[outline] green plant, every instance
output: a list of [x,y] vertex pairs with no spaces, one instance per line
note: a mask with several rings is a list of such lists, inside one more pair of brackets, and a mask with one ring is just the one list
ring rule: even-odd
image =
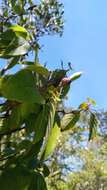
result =
[[[17,189],[32,190],[34,189],[43,190],[47,189],[44,177],[49,176],[49,169],[45,163],[45,162],[52,153],[57,143],[59,137],[63,131],[73,128],[78,121],[81,112],[87,111],[93,116],[90,131],[90,140],[92,136],[94,127],[92,125],[96,126],[97,124],[94,113],[91,113],[88,104],[85,108],[82,104],[78,109],[71,112],[68,119],[65,113],[61,119],[58,109],[59,104],[65,97],[68,92],[71,83],[75,80],[80,77],[81,73],[76,73],[67,80],[67,74],[68,70],[62,69],[57,69],[54,71],[49,71],[47,68],[40,64],[38,57],[38,53],[40,49],[39,38],[45,34],[58,34],[62,35],[63,27],[63,5],[56,0],[51,0],[47,1],[43,0],[36,4],[34,4],[32,0],[24,1],[26,0],[19,0],[15,1],[11,0],[2,1],[2,7],[0,17],[1,22],[0,25],[0,57],[6,60],[6,65],[0,72],[1,75],[0,80],[0,98],[1,102],[0,107],[0,140],[1,147],[0,162],[1,175],[0,179],[1,189],[5,190],[10,189],[12,190]],[[30,52],[33,52],[34,57],[33,61],[29,60]],[[16,72],[16,67],[17,65],[21,66],[19,70]],[[14,72],[13,72],[9,69],[14,69]],[[23,64],[25,68],[22,68]]]

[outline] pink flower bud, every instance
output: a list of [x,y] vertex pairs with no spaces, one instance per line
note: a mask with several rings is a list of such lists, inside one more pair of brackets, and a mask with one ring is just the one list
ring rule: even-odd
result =
[[62,86],[69,84],[69,82],[72,80],[70,78],[66,77],[64,77],[61,81]]

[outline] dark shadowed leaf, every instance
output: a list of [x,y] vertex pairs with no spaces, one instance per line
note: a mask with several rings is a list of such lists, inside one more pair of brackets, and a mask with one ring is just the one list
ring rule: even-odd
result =
[[11,113],[8,117],[3,120],[3,126],[2,131],[4,131],[4,132],[10,129],[11,131],[11,129],[15,129],[19,127],[20,125],[20,118],[21,120],[20,115],[20,111],[18,107],[14,108],[11,112]]
[[50,172],[48,166],[45,164],[43,164],[43,173],[45,177],[49,176]]
[[35,172],[35,174],[33,175],[31,183],[28,189],[29,190],[47,190],[46,183],[43,176],[39,173]]
[[23,190],[23,189],[27,190],[30,184],[32,178],[32,174],[31,176],[30,173],[25,169],[18,167],[16,168],[12,168],[5,170],[2,174],[1,172],[0,179],[0,186],[1,190],[20,190],[18,189]]
[[25,168],[22,166],[15,167],[14,165],[14,167],[6,170],[7,171],[1,172],[0,179],[0,186],[1,190],[47,190],[46,184],[44,178],[40,173],[36,172],[30,171],[26,168]]

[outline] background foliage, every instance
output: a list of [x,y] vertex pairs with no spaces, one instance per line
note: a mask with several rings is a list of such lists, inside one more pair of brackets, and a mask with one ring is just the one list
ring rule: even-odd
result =
[[87,143],[87,134],[82,131],[81,131],[77,133],[74,132],[70,134],[70,132],[66,132],[66,139],[63,135],[60,139],[60,143],[57,147],[53,155],[50,159],[50,164],[49,162],[51,174],[47,179],[48,187],[49,190],[66,190],[70,189],[75,190],[86,190],[84,189],[93,190],[106,190],[107,188],[107,140],[106,136],[107,128],[106,129],[107,121],[107,113],[105,112],[98,112],[97,114],[99,118],[100,121],[99,134],[96,139]]

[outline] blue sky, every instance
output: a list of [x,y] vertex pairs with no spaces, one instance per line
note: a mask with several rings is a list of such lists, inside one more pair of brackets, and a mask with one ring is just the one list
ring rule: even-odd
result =
[[71,90],[69,94],[69,99],[66,104],[69,106],[77,106],[88,97],[90,97],[96,100],[98,109],[103,109],[101,108],[107,109],[107,89],[106,85],[107,77],[107,1],[105,0],[99,1],[101,0],[64,0],[65,12],[65,25],[64,34],[62,38],[56,37],[46,37],[41,40],[41,44],[44,44],[44,48],[40,54],[40,57],[43,62],[47,61],[47,65],[52,68],[60,67],[60,60],[63,60],[66,66],[68,61],[71,61],[73,66],[76,71],[82,70],[84,73],[82,77],[71,86]]

